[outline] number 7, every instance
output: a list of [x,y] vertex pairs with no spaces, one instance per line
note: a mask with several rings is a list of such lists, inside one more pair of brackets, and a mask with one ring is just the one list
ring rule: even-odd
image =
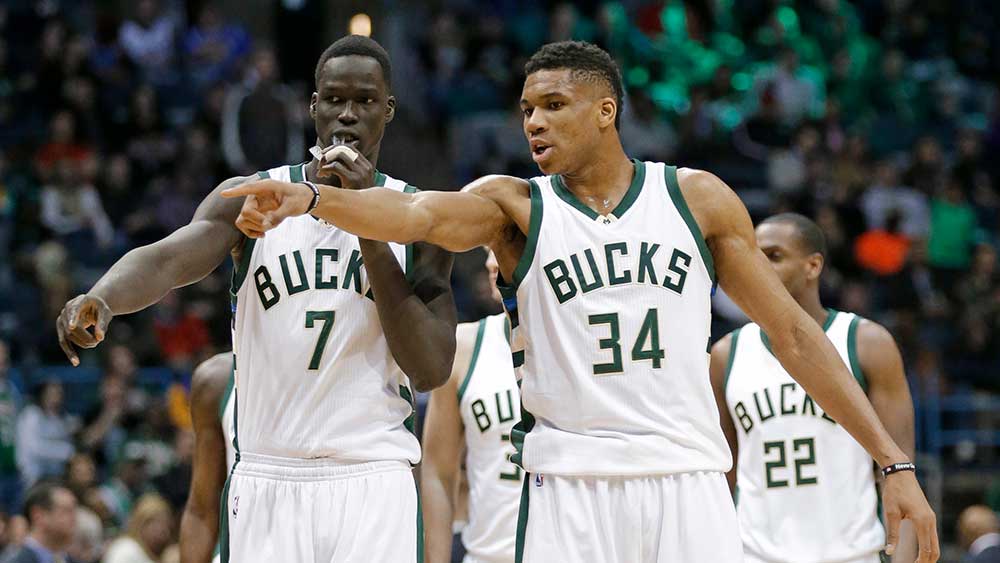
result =
[[316,320],[324,322],[308,368],[310,370],[318,370],[321,359],[335,320],[335,311],[306,311],[305,328],[314,328]]

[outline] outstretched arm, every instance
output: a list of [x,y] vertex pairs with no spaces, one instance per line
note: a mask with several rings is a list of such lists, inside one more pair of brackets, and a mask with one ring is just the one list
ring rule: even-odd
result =
[[[769,336],[777,357],[783,366],[823,408],[825,412],[845,428],[872,456],[881,467],[909,459],[887,432],[864,394],[817,323],[792,299],[757,246],[750,217],[736,194],[718,178],[706,172],[685,169],[678,172],[681,190],[711,250],[720,282],[726,292]],[[920,563],[936,561],[939,551],[934,515],[927,503],[912,472],[900,472],[889,477],[883,489],[889,533],[887,551],[890,555],[897,545],[899,523],[902,518],[913,519],[920,539],[921,551]]]
[[[362,238],[401,243],[424,241],[451,251],[464,251],[479,246],[492,244],[508,225],[515,222],[522,232],[527,232],[530,212],[527,181],[507,176],[488,176],[474,182],[459,192],[439,192],[431,191],[408,194],[385,188],[373,188],[355,191],[320,185],[319,205],[310,213]],[[306,185],[270,180],[262,180],[224,191],[223,197],[249,196],[236,224],[247,235],[256,238],[278,225],[284,218],[306,214],[314,194]]]
[[[171,289],[197,282],[212,272],[241,240],[242,235],[233,223],[239,214],[242,201],[225,199],[219,196],[223,190],[244,183],[247,178],[237,177],[223,182],[202,202],[190,223],[158,242],[132,250],[115,263],[87,294],[78,296],[66,304],[57,321],[57,329],[61,347],[74,366],[80,363],[75,347],[93,348],[102,341],[113,316],[135,312],[156,303]],[[87,330],[93,326],[93,333]]]
[[220,497],[226,476],[226,447],[220,419],[220,403],[228,382],[232,367],[232,353],[224,353],[213,357],[197,367],[192,376],[191,405],[192,420],[195,433],[195,448],[193,460],[193,469],[188,498],[181,520],[180,547],[182,563],[208,563],[212,559],[218,536]]
[[[915,452],[914,414],[912,400],[904,372],[902,358],[892,335],[882,326],[872,321],[861,320],[857,328],[856,336],[859,363],[868,385],[867,395],[875,411],[891,436],[912,460]],[[901,524],[899,546],[892,561],[910,563],[917,559],[917,539],[912,526],[908,521]]]

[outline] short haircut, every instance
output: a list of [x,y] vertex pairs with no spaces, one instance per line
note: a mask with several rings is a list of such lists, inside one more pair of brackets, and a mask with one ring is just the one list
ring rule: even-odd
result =
[[49,512],[53,508],[54,500],[54,495],[57,490],[64,490],[69,491],[66,487],[56,482],[45,481],[37,484],[31,487],[27,492],[25,496],[23,514],[28,520],[30,526],[36,524],[32,520],[32,510],[37,507]]
[[570,70],[573,78],[605,84],[613,95],[617,105],[617,112],[615,120],[615,127],[620,130],[620,122],[623,109],[624,90],[620,71],[617,64],[607,52],[592,43],[578,41],[562,41],[545,45],[530,57],[525,66],[525,76],[539,71],[565,69]]
[[796,213],[788,212],[778,214],[767,218],[760,224],[771,224],[775,223],[788,224],[792,225],[796,231],[802,248],[809,254],[818,253],[825,258],[827,257],[827,246],[825,236],[820,228],[814,221],[803,215]]
[[369,37],[358,35],[348,35],[339,39],[329,46],[321,55],[316,65],[314,79],[318,89],[322,69],[329,59],[336,57],[356,55],[374,58],[380,65],[386,85],[391,88],[391,65],[388,53],[378,42]]

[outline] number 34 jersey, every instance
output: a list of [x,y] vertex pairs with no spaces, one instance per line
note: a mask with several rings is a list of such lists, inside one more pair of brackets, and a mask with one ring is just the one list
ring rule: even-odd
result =
[[[756,324],[751,323],[733,333],[725,386],[726,401],[738,436],[737,483],[737,510],[747,560],[806,563],[838,562],[873,557],[884,546],[885,534],[879,519],[872,458],[842,427],[829,418],[784,369],[772,353],[768,339]],[[861,386],[866,387],[856,352],[856,333],[861,317],[831,310],[823,329]]]
[[634,178],[617,208],[601,216],[578,200],[558,175],[534,178],[531,182],[531,221],[525,249],[512,277],[513,286],[504,288],[505,303],[515,325],[512,346],[522,381],[522,420],[513,436],[520,455],[516,460],[530,473],[593,476],[622,476],[729,470],[732,460],[719,424],[718,412],[709,380],[710,299],[714,282],[713,259],[679,188],[675,168],[658,163],[634,161]]
[[[413,410],[408,380],[394,360],[381,327],[357,237],[307,215],[287,219],[261,239],[245,241],[233,279],[233,343],[236,360],[236,440],[238,451],[289,458],[332,458],[348,462],[391,460],[419,462],[420,450],[416,438],[406,427]],[[304,164],[270,169],[259,176],[294,182],[303,180]],[[411,266],[408,246],[388,245],[405,272]],[[405,183],[377,173],[376,182],[390,189],[413,191]]]

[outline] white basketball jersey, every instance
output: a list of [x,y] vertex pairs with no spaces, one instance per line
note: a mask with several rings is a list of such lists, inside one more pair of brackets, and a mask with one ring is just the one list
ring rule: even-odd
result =
[[[822,563],[854,560],[877,554],[884,547],[885,535],[879,516],[872,458],[843,428],[828,417],[783,368],[770,349],[766,335],[753,322],[734,332],[725,389],[727,404],[738,434],[737,508],[746,555],[774,563]],[[856,329],[860,316],[831,310],[823,329],[862,387],[866,387],[856,353]]]
[[527,243],[512,279],[516,302],[509,287],[503,290],[515,329],[513,347],[522,380],[522,422],[515,431],[521,464],[528,472],[568,475],[640,475],[729,470],[732,458],[721,430],[709,378],[710,299],[714,283],[714,268],[709,250],[680,192],[674,167],[636,161],[634,180],[616,210],[602,217],[580,202],[556,175],[531,180],[531,217]]
[[[237,452],[293,458],[330,458],[347,462],[390,460],[420,461],[420,449],[416,438],[408,429],[413,410],[408,380],[393,359],[381,327],[357,237],[309,215],[287,219],[261,239],[246,239],[233,281],[234,313],[234,352],[236,356],[236,424]],[[295,182],[303,180],[305,164],[271,169],[260,176]],[[389,244],[405,273],[411,265],[408,246]],[[405,183],[377,173],[376,182],[396,191],[412,191]]]
[[235,384],[235,371],[234,369],[229,378],[228,384],[220,402],[220,421],[226,446],[226,473],[229,474],[235,462],[235,454],[236,452],[234,443],[235,433],[235,429],[234,425],[235,419],[235,395],[233,391]]
[[461,535],[467,553],[466,562],[485,563],[509,563],[514,560],[516,527],[522,484],[522,470],[508,459],[516,452],[511,444],[511,431],[520,418],[520,399],[508,342],[509,324],[505,314],[483,318],[479,323],[475,345],[468,370],[458,392],[458,396],[466,446],[466,468],[469,485],[469,521]]

